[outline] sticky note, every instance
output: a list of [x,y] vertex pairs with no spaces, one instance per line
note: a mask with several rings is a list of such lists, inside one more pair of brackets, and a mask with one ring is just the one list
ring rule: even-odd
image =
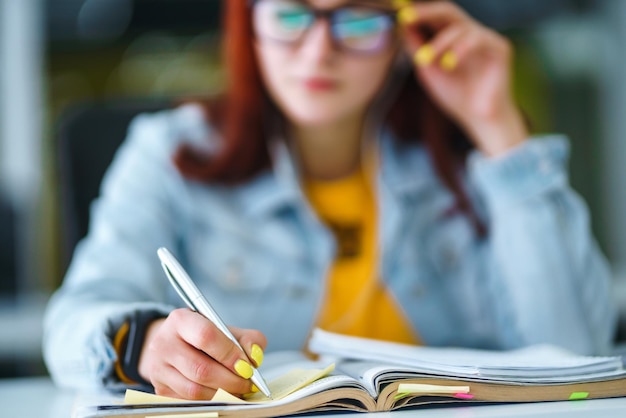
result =
[[219,416],[218,412],[203,412],[201,413],[190,413],[163,415],[148,415],[144,418],[218,418]]
[[243,400],[221,389],[218,390],[211,401],[235,403],[258,402],[269,402],[279,400],[319,379],[328,376],[334,369],[335,365],[334,363],[323,369],[312,369],[308,370],[302,369],[295,369],[279,377],[268,383],[273,399],[266,398],[261,392],[245,395]]
[[[268,383],[272,396],[273,400],[279,400],[296,391],[322,378],[328,376],[334,369],[335,365],[334,363],[323,369],[295,369],[279,377]],[[272,401],[260,392],[249,396],[245,396],[246,401],[255,402]]]
[[411,395],[411,393],[398,393],[394,398],[395,401],[402,399]]
[[589,393],[587,392],[574,392],[570,394],[569,400],[579,400],[586,399],[589,395]]
[[125,395],[124,404],[147,404],[168,403],[185,402],[185,400],[176,398],[157,395],[131,389],[127,389]]
[[453,395],[455,398],[460,399],[469,400],[474,398],[474,395],[467,393],[457,393]]
[[244,400],[231,394],[224,390],[220,388],[216,391],[216,392],[211,400],[211,401],[215,402],[236,403],[247,403]]

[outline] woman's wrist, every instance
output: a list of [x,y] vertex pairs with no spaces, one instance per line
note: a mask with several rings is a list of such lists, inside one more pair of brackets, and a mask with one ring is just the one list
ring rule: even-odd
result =
[[468,132],[477,147],[486,155],[490,157],[497,157],[505,154],[509,151],[527,140],[530,134],[529,129],[524,119],[522,114],[518,109],[514,108],[503,109],[499,114],[484,120],[474,120]]
[[145,380],[150,382],[150,376],[148,362],[146,362],[146,355],[148,351],[152,340],[156,332],[160,326],[165,320],[165,318],[160,318],[151,322],[148,326],[146,330],[142,348],[138,360],[137,369],[138,375]]

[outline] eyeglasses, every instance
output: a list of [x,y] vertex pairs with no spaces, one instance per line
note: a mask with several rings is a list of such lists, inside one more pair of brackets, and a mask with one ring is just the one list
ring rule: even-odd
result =
[[367,54],[379,52],[388,46],[394,37],[395,15],[392,11],[388,11],[371,6],[359,5],[349,5],[330,10],[314,9],[302,1],[292,0],[251,0],[253,11],[253,20],[256,36],[289,45],[296,45],[300,43],[314,23],[322,19],[329,22],[332,38],[336,47],[349,52]]

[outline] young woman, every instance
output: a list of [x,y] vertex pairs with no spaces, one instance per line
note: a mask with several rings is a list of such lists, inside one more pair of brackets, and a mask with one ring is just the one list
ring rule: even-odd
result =
[[[604,352],[611,342],[615,314],[609,302],[609,271],[590,233],[587,209],[566,181],[567,140],[559,136],[531,137],[510,92],[512,49],[506,39],[476,22],[451,2],[364,0],[224,0],[226,65],[231,79],[220,100],[138,117],[105,179],[100,199],[94,205],[90,234],[78,247],[64,284],[51,301],[45,324],[45,357],[53,378],[62,385],[77,386],[147,383],[160,394],[192,399],[209,398],[218,387],[237,394],[251,392],[251,366],[261,365],[264,349],[302,349],[313,326],[355,335],[419,344],[468,346],[506,349],[537,343],[552,343],[583,353]],[[248,355],[244,355],[205,318],[185,308],[163,274],[155,251],[161,245],[171,249],[229,324],[243,328],[232,328]]]

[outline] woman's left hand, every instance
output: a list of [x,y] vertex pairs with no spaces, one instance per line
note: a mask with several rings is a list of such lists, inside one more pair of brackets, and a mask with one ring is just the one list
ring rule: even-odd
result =
[[398,11],[407,52],[413,57],[417,77],[436,104],[463,128],[479,149],[491,156],[501,155],[527,138],[529,133],[520,111],[514,102],[511,90],[511,80],[513,49],[509,41],[498,33],[483,26],[450,1],[410,3]]

